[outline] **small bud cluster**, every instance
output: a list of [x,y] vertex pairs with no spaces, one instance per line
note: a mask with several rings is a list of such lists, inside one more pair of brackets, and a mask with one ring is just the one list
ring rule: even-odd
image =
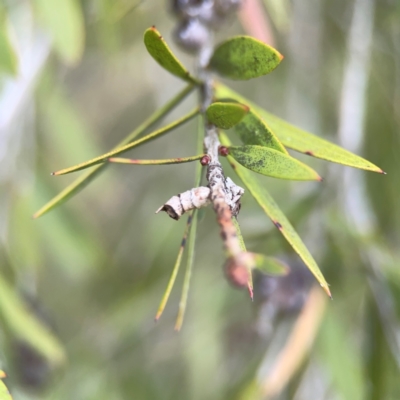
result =
[[179,19],[179,21],[174,33],[176,43],[184,50],[191,53],[196,53],[208,41],[210,33],[210,29],[216,29],[221,23],[223,19],[233,12],[239,7],[241,0],[172,0],[172,10]]

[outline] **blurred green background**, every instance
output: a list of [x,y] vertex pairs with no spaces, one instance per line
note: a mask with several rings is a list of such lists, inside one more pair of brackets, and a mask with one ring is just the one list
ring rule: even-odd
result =
[[[0,18],[0,362],[8,377],[5,381],[15,399],[256,399],[264,397],[282,399],[400,399],[400,164],[400,2],[396,0],[267,0],[258,3],[263,12],[232,17],[217,34],[217,41],[246,31],[264,15],[266,39],[286,56],[279,68],[270,75],[252,81],[228,84],[267,110],[367,158],[387,172],[386,176],[356,170],[297,155],[325,177],[323,184],[280,181],[264,177],[263,181],[298,231],[319,264],[331,286],[334,301],[326,301],[321,290],[309,290],[314,281],[289,246],[251,198],[245,194],[239,219],[248,249],[282,258],[294,271],[287,278],[256,277],[255,300],[229,286],[221,272],[224,258],[215,217],[211,209],[204,210],[198,230],[193,277],[185,321],[181,333],[173,332],[182,281],[180,274],[165,312],[157,325],[153,319],[177,254],[185,224],[153,212],[171,196],[193,187],[195,165],[189,164],[166,166],[112,166],[76,197],[36,221],[30,216],[74,179],[75,175],[51,177],[49,173],[106,152],[185,86],[159,67],[147,53],[141,39],[145,29],[155,24],[179,56],[193,71],[193,58],[179,52],[171,38],[176,21],[168,11],[170,2],[153,0],[1,0]],[[196,121],[192,122],[158,140],[127,154],[136,158],[169,158],[196,154]],[[194,94],[162,122],[172,121],[191,109],[198,99]]]

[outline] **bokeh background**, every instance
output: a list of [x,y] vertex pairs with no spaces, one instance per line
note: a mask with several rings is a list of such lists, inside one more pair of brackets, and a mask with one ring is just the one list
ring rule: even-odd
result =
[[[323,183],[287,182],[266,178],[262,180],[285,212],[313,254],[331,286],[334,301],[329,301],[276,229],[248,195],[244,196],[239,220],[248,249],[279,257],[291,266],[293,272],[284,278],[256,277],[255,300],[252,304],[247,294],[230,287],[222,274],[223,252],[213,211],[203,211],[197,237],[195,262],[186,318],[180,334],[173,331],[183,278],[180,274],[165,312],[157,325],[153,319],[177,254],[185,224],[153,212],[171,196],[193,187],[195,165],[189,164],[169,166],[111,166],[76,197],[36,221],[30,216],[74,179],[74,175],[51,177],[49,173],[106,152],[185,86],[159,67],[147,53],[141,39],[145,29],[155,24],[185,64],[193,70],[193,58],[178,51],[171,38],[175,23],[168,1],[146,0],[1,0],[0,35],[0,364],[8,376],[5,381],[15,399],[258,399],[400,399],[400,135],[400,2],[396,0],[269,0],[248,2],[238,17],[233,15],[217,33],[217,41],[241,33],[254,34],[278,48],[286,59],[271,75],[250,81],[229,83],[233,88],[275,114],[372,161],[387,172],[386,176],[360,171],[299,155],[325,178]],[[134,158],[164,158],[195,155],[197,123],[193,121],[161,139],[127,153]],[[197,99],[194,94],[162,122],[172,121],[192,108]]]

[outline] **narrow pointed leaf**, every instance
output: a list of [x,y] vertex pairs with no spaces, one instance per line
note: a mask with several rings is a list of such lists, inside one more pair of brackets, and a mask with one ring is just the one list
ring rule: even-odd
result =
[[[60,205],[81,191],[100,173],[104,170],[108,163],[104,163],[96,166],[92,169],[79,177],[42,207],[33,215],[33,218],[38,218]],[[195,85],[188,85],[165,105],[157,110],[115,147],[117,148],[130,142],[143,133],[158,122],[173,109],[194,89]]]
[[229,155],[242,165],[247,168],[255,172],[265,175],[281,179],[296,180],[322,180],[320,176],[311,168],[290,156],[279,151],[261,146],[249,146],[233,146],[229,147]]
[[261,254],[255,254],[256,268],[258,270],[264,274],[276,276],[286,275],[289,271],[288,266],[283,263],[279,260],[275,258],[265,256]]
[[191,211],[188,217],[186,227],[184,233],[178,253],[178,255],[170,277],[167,287],[162,298],[158,309],[155,318],[156,321],[158,321],[162,314],[164,310],[175,282],[181,263],[182,257],[186,244],[188,235],[190,231],[191,223],[192,223],[193,211]]
[[348,151],[343,148],[317,136],[307,132],[263,110],[259,110],[262,116],[272,129],[276,132],[278,137],[284,145],[292,149],[307,155],[348,166],[360,169],[367,170],[384,174],[382,169],[365,159]]
[[193,267],[194,259],[195,245],[197,228],[198,216],[198,209],[194,210],[191,225],[189,234],[188,247],[188,252],[184,279],[177,317],[174,329],[177,331],[181,330],[186,310],[187,302],[189,291]]
[[66,360],[66,356],[62,345],[49,329],[38,320],[29,310],[21,299],[6,281],[0,275],[0,314],[4,325],[10,332],[14,338],[21,340],[27,343],[31,346],[41,355],[54,365],[62,365]]
[[146,30],[144,34],[144,43],[149,53],[159,65],[165,69],[172,74],[186,81],[194,83],[199,83],[196,79],[190,75],[188,71],[175,56],[167,44],[164,39],[155,27],[151,27]]
[[137,165],[162,165],[175,164],[186,163],[195,161],[199,160],[205,156],[205,154],[196,155],[196,156],[177,158],[170,159],[148,160],[135,159],[119,158],[110,158],[106,161],[114,163],[130,164]]
[[[330,291],[327,283],[314,259],[288,220],[268,192],[258,180],[256,176],[238,164],[232,157],[228,156],[228,160],[239,177],[243,182],[251,194],[293,248],[310,270],[327,294],[331,297]],[[223,145],[229,146],[230,142],[228,138],[225,134],[221,133],[220,138]]]
[[249,36],[236,36],[224,42],[217,46],[210,61],[210,67],[223,76],[237,80],[246,80],[268,74],[278,66],[283,57],[278,51],[262,42]]
[[[178,313],[175,324],[175,330],[179,332],[182,328],[183,320],[185,316],[187,301],[189,295],[190,281],[192,277],[192,273],[194,260],[194,254],[197,231],[197,222],[201,219],[199,209],[194,209],[192,220],[189,230],[189,236],[188,253],[186,263],[185,275],[183,279],[183,283],[181,296]],[[199,118],[197,128],[197,138],[196,151],[200,152],[203,150],[204,132],[204,118]],[[199,187],[201,183],[201,178],[204,170],[201,164],[197,164],[194,182],[194,187]]]
[[[247,251],[241,231],[240,226],[238,222],[236,217],[233,217],[232,219],[236,229],[237,235],[238,238],[240,243],[241,249],[243,252],[247,252]],[[248,277],[248,284],[247,284],[251,299],[253,300],[253,281],[252,272],[253,271],[249,270]]]
[[281,152],[285,154],[289,154],[285,148],[276,136],[272,131],[266,124],[264,120],[253,110],[251,109],[248,113],[238,124],[234,126],[234,130],[238,135],[244,144],[249,145],[257,145],[271,148]]
[[[175,331],[180,331],[182,326],[186,310],[193,267],[195,250],[195,246],[197,230],[197,224],[199,220],[200,211],[196,208],[193,212],[193,216],[189,233],[188,248],[188,252],[183,285],[175,327]],[[199,152],[203,150],[204,126],[204,118],[198,118],[197,141],[196,150]],[[199,163],[196,168],[194,187],[199,187],[201,183],[203,168]]]
[[133,142],[129,143],[124,146],[120,147],[102,155],[85,162],[79,164],[59,171],[53,173],[52,175],[62,175],[81,170],[106,161],[113,156],[118,155],[127,151],[142,144],[150,141],[160,137],[165,134],[175,129],[190,120],[198,114],[199,110],[197,108],[185,116],[176,121],[145,136]]
[[206,112],[207,120],[216,126],[221,129],[229,129],[233,127],[240,122],[250,109],[247,106],[236,102],[235,103],[229,102],[216,102],[211,104],[208,108]]
[[236,228],[238,238],[240,243],[241,249],[241,250],[245,252],[247,251],[243,237],[241,231],[240,226],[238,222],[236,217],[233,217],[232,219],[234,224]]
[[14,76],[17,74],[18,67],[18,63],[17,56],[11,43],[10,40],[7,28],[7,20],[5,11],[1,5],[0,7],[0,71],[1,71]]
[[231,98],[248,105],[252,108],[256,110],[276,135],[283,145],[289,148],[314,157],[352,167],[380,173],[385,173],[382,169],[361,157],[354,154],[332,143],[317,136],[307,132],[269,113],[224,85],[217,83],[215,86],[215,92],[217,99],[221,98]]

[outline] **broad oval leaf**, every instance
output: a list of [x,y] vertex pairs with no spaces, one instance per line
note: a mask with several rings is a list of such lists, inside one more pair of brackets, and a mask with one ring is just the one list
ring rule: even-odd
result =
[[249,111],[249,107],[245,105],[235,102],[215,102],[210,105],[206,111],[207,121],[213,124],[217,127],[221,129],[229,129],[233,127],[241,121]]
[[222,84],[218,83],[215,86],[215,92],[217,99],[229,97],[248,105],[256,110],[274,132],[283,145],[287,147],[310,156],[352,167],[384,174],[385,172],[377,166],[361,157],[354,154],[332,143],[317,136],[307,132],[287,122],[264,110],[234,91]]
[[233,146],[229,147],[229,155],[245,167],[255,172],[276,178],[292,180],[317,180],[321,181],[322,179],[313,169],[290,156],[281,152],[266,147],[246,145],[247,146]]
[[209,66],[223,76],[237,80],[246,80],[258,77],[269,73],[277,67],[283,57],[278,51],[262,42],[249,36],[236,36],[224,42],[217,46],[211,59]]
[[261,254],[254,254],[255,258],[255,265],[257,270],[264,274],[270,275],[277,276],[287,275],[290,270],[288,266],[276,258],[270,257],[265,256]]
[[186,81],[194,83],[199,83],[196,79],[190,75],[188,71],[175,56],[171,50],[158,30],[154,26],[147,29],[144,34],[144,43],[149,53],[158,64],[166,70],[172,74]]
[[271,148],[281,152],[285,154],[289,154],[285,148],[272,131],[268,127],[262,119],[257,113],[252,110],[249,110],[248,114],[234,127],[234,131],[238,134],[240,138],[245,145],[257,145]]
[[[251,194],[264,211],[283,235],[310,270],[327,294],[331,297],[331,294],[327,283],[317,264],[312,256],[293,227],[263,185],[258,181],[256,176],[252,174],[246,169],[242,167],[230,156],[227,156],[228,160],[236,173],[245,185]],[[220,134],[221,143],[226,146],[230,146],[230,142],[227,136],[223,133]]]
[[85,33],[84,21],[81,3],[74,0],[36,0],[33,4],[39,14],[39,16],[50,32],[54,42],[54,47],[61,57],[66,63],[74,65],[80,60],[84,49]]

